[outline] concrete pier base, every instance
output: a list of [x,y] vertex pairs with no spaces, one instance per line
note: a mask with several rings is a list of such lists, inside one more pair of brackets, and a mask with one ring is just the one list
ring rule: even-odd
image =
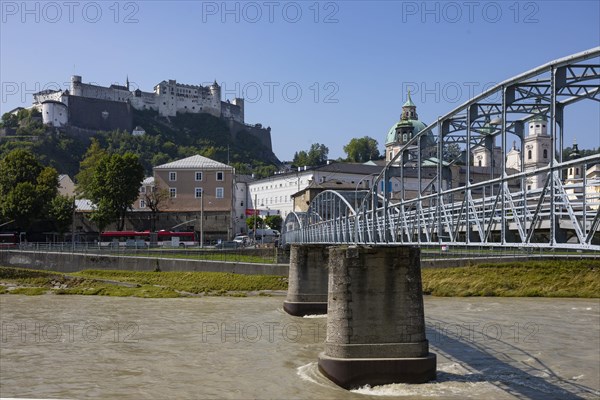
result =
[[292,245],[290,251],[290,259],[288,293],[283,305],[284,310],[290,315],[299,316],[314,314],[325,314],[327,311],[327,304],[328,278],[329,274],[328,263],[329,256],[328,247],[324,245]]
[[428,342],[425,336],[425,327],[420,266],[420,251],[417,247],[399,246],[338,246],[330,248],[327,330],[325,351],[319,355],[318,365],[321,372],[339,386],[350,389],[365,385],[378,385],[394,383],[423,383],[436,378],[436,356],[429,352]]

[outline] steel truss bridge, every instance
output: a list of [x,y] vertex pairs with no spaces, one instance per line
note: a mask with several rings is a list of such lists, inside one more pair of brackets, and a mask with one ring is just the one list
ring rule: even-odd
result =
[[[407,141],[374,179],[370,189],[349,191],[324,191],[313,199],[307,211],[290,213],[284,223],[282,239],[284,243],[337,243],[482,246],[497,247],[528,247],[600,250],[600,154],[579,158],[563,157],[566,109],[581,100],[600,102],[600,47],[553,61],[500,83],[443,116]],[[545,164],[526,168],[526,141],[528,124],[534,121],[546,121],[550,156]],[[470,155],[479,150],[487,151],[492,163],[486,168],[477,166]],[[520,164],[518,169],[507,166],[508,142],[514,142]],[[437,161],[429,164],[429,168],[420,167],[426,159]],[[577,133],[600,137],[600,131]],[[598,117],[597,108],[588,117],[592,121]],[[454,150],[453,160],[448,158],[450,145]],[[393,182],[398,182],[399,190],[392,191]]]

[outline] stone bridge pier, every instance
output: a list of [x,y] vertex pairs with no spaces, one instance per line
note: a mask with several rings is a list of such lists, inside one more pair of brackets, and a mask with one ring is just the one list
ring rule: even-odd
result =
[[327,311],[328,285],[329,269],[328,265],[329,255],[328,246],[315,244],[299,245],[291,245],[290,256],[288,293],[283,305],[284,310],[289,314],[296,316],[301,316],[313,314],[325,314]]
[[324,351],[319,356],[318,365],[321,372],[339,386],[350,389],[365,385],[379,385],[393,383],[423,383],[436,378],[436,356],[430,352],[425,333],[425,327],[420,264],[420,251],[417,247],[403,246],[360,246],[338,246],[329,248],[329,279],[327,311],[327,334]]

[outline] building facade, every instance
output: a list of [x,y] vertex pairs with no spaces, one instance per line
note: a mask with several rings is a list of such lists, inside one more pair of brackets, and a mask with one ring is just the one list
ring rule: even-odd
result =
[[235,234],[234,221],[234,200],[235,194],[234,177],[234,168],[203,156],[197,155],[154,167],[153,172],[154,176],[145,179],[139,189],[140,194],[133,206],[132,222],[136,220],[147,229],[158,230],[193,230],[202,234],[205,241],[227,240]]

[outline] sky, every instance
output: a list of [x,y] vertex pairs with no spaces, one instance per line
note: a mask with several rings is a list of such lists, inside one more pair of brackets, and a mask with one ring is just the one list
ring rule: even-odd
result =
[[[246,122],[271,127],[273,150],[280,160],[291,160],[296,151],[308,149],[313,142],[327,145],[330,158],[344,157],[343,147],[354,137],[370,136],[376,139],[382,152],[387,131],[398,119],[409,88],[421,120],[428,124],[491,86],[544,63],[600,45],[600,1],[246,1],[70,1],[1,1],[0,35],[0,113],[31,105],[32,94],[42,89],[68,88],[71,75],[81,75],[83,82],[107,86],[113,83],[124,84],[127,76],[132,87],[149,91],[162,80],[173,79],[186,84],[208,84],[215,80],[221,85],[224,98],[245,97]],[[565,141],[570,144],[575,138],[580,148],[600,148],[600,102],[586,101],[567,109]]]

